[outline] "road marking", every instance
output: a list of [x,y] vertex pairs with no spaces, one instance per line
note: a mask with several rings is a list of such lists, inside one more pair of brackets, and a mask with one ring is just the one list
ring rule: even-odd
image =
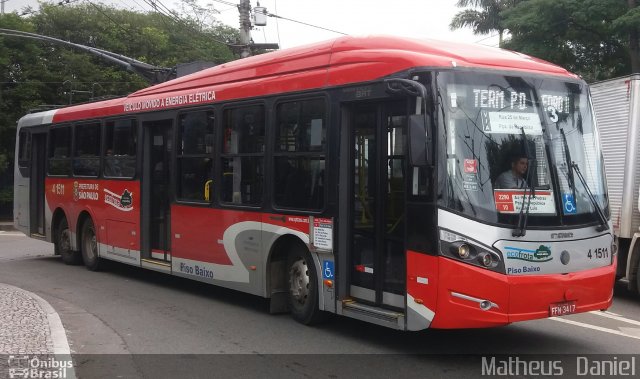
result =
[[601,327],[593,325],[566,319],[554,317],[550,317],[549,320],[552,320],[573,325],[582,327],[603,332],[626,337],[640,340],[640,336],[630,335],[617,330],[606,328]]
[[620,327],[619,329],[623,332],[628,334],[630,335],[634,335],[640,337],[640,328],[636,328]]
[[600,316],[600,317],[604,317],[636,325],[640,326],[640,321],[638,321],[631,319],[626,318],[621,316],[617,314],[607,312],[597,311],[593,311],[589,312],[589,313]]

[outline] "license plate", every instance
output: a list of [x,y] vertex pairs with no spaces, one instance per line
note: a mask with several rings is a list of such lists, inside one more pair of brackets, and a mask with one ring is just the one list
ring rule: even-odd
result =
[[568,301],[566,302],[556,303],[549,305],[549,317],[561,316],[575,313],[576,309],[576,305],[575,301]]

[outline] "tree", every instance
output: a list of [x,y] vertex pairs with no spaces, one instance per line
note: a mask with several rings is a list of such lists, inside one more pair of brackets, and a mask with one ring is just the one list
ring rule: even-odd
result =
[[[53,37],[76,43],[95,47],[131,57],[157,66],[172,67],[179,63],[201,60],[223,63],[236,58],[227,45],[237,40],[238,31],[220,24],[210,18],[189,16],[189,8],[183,8],[183,13],[167,15],[155,13],[142,13],[94,4],[90,2],[71,6],[41,5],[40,10],[22,18],[14,14],[0,15],[0,28],[25,31]],[[71,102],[89,101],[93,96],[104,95],[124,96],[148,85],[144,79],[96,56],[65,46],[0,35],[0,204],[10,197],[5,189],[11,189],[13,160],[17,120],[31,110],[45,105],[65,105]]]
[[[454,17],[450,24],[451,30],[459,29],[465,27],[471,27],[474,34],[489,34],[497,30],[499,38],[499,45],[502,46],[506,28],[504,27],[502,13],[505,10],[513,7],[522,0],[458,0],[456,6],[461,8],[472,7],[475,9],[466,9],[457,13]],[[474,8],[481,8],[479,10]]]
[[627,0],[627,12],[613,21],[612,26],[620,35],[628,34],[628,48],[630,57],[631,71],[633,73],[640,73],[640,7],[636,0]]
[[638,71],[638,45],[637,38],[640,21],[640,10],[635,4],[635,0],[529,0],[519,4],[515,7],[502,12],[504,26],[510,30],[511,38],[505,43],[505,47],[550,61],[581,75],[588,81],[600,80],[627,74]]

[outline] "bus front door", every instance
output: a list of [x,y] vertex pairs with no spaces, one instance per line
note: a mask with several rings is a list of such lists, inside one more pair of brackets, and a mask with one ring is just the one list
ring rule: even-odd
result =
[[405,228],[405,139],[407,120],[407,101],[396,101],[382,103],[371,103],[350,107],[348,112],[350,121],[351,149],[350,169],[352,178],[351,183],[351,228],[349,289],[350,297],[371,305],[404,310],[405,276],[405,259],[404,250]]
[[143,191],[143,237],[142,241],[143,253],[143,258],[166,261],[170,261],[170,193],[171,169],[170,164],[173,145],[172,136],[173,122],[170,118],[165,120],[149,121],[142,123],[144,136],[143,173],[142,183]]

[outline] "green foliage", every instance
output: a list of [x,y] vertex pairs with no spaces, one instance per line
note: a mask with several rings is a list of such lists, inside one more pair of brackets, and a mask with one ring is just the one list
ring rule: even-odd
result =
[[[0,15],[0,28],[31,32],[109,51],[162,67],[173,67],[177,64],[200,60],[223,63],[234,59],[234,55],[225,43],[237,41],[238,30],[216,23],[210,8],[208,13],[191,0],[185,0],[181,14],[170,17],[156,13],[143,13],[88,3],[61,6],[42,4],[39,11],[27,17],[20,17],[15,14]],[[62,45],[29,39],[0,36],[0,144],[0,188],[9,184],[11,172],[7,169],[13,162],[16,121],[30,110],[46,105],[60,105],[88,101],[93,97],[104,96],[123,96],[149,85],[143,78],[97,56]]]
[[640,23],[640,7],[635,7],[627,10],[627,12],[613,21],[612,26],[616,31],[624,33],[634,29],[637,30]]
[[600,80],[631,73],[631,66],[629,42],[629,30],[637,29],[640,24],[640,8],[629,8],[626,0],[527,0],[517,6],[501,13],[504,19],[503,25],[510,30],[511,38],[505,43],[505,47],[548,60],[582,76],[588,81]]
[[5,154],[0,154],[0,172],[5,171],[8,165],[8,156]]
[[[468,27],[472,28],[475,34],[488,34],[496,31],[500,37],[500,46],[521,52],[550,61],[581,75],[588,81],[600,80],[640,71],[640,6],[636,5],[637,1],[621,0],[458,0],[457,7],[471,7],[456,14],[449,26],[453,29]],[[503,33],[508,31],[511,37],[503,43]]]
[[14,202],[13,201],[13,188],[9,187],[10,188],[6,188],[0,189],[0,204],[4,203],[5,204]]
[[523,0],[458,0],[455,6],[463,8],[470,7],[474,9],[465,9],[457,13],[451,21],[450,26],[451,30],[467,27],[472,28],[474,34],[489,34],[495,31],[498,33],[500,45],[502,45],[503,39],[503,35],[506,29],[504,23],[502,12],[513,7]]

